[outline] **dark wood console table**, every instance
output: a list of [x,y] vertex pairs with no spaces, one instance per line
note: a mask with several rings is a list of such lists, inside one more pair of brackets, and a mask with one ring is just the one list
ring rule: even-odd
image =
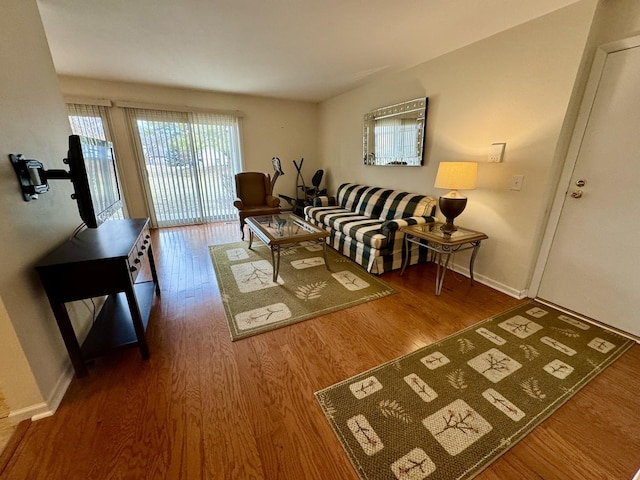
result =
[[[95,229],[86,229],[41,260],[36,266],[77,376],[81,377],[88,373],[85,362],[119,346],[138,344],[143,360],[149,358],[149,349],[144,335],[154,298],[153,293],[159,296],[160,292],[149,231],[149,218],[140,219],[110,220]],[[65,303],[104,295],[108,297],[81,347],[70,320]],[[137,275],[148,260],[153,281],[136,282]]]

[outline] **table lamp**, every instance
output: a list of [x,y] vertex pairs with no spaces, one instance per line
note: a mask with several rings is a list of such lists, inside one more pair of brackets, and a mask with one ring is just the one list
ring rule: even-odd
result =
[[439,196],[439,206],[440,210],[446,219],[446,223],[440,229],[446,234],[450,234],[458,229],[453,223],[455,218],[462,213],[466,206],[468,199],[457,190],[467,190],[475,188],[477,173],[477,162],[441,162],[439,165],[434,186],[437,188],[449,189],[450,192],[443,196]]

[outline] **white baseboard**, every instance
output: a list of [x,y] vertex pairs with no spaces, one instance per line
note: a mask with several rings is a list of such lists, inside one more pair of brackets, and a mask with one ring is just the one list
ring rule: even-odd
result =
[[16,424],[24,420],[30,419],[35,421],[52,416],[59,406],[74,376],[74,371],[70,362],[60,377],[53,390],[48,397],[47,402],[43,402],[26,407],[17,410],[13,410],[9,413],[8,418],[12,424]]
[[[528,297],[528,290],[517,290],[503,284],[483,275],[474,272],[474,281],[483,284],[508,295],[518,299],[522,299]],[[468,278],[471,276],[468,268],[457,265],[449,266],[453,268],[453,272],[461,274]]]
[[55,386],[53,390],[48,397],[47,402],[53,415],[59,406],[75,374],[72,364],[69,362],[66,367]]
[[24,420],[31,419],[31,420],[45,418],[50,416],[54,414],[49,408],[49,407],[46,403],[42,402],[42,403],[37,404],[16,410],[12,410],[8,415],[9,421],[13,424],[17,424]]

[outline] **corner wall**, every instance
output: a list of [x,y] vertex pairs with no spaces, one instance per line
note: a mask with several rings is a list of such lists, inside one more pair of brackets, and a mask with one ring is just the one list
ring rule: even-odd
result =
[[75,203],[69,198],[72,191],[70,182],[57,181],[38,201],[24,202],[16,176],[7,155],[21,152],[25,157],[42,161],[46,168],[65,168],[62,159],[66,156],[68,137],[71,133],[53,64],[35,0],[3,0],[0,18],[0,56],[2,63],[0,75],[0,207],[2,214],[0,229],[0,298],[0,388],[16,419],[48,414],[47,402],[55,404],[57,394],[67,388],[59,383],[68,377],[70,363],[56,323],[34,268],[39,259],[66,239],[81,221]]
[[[458,219],[458,224],[487,233],[489,240],[483,242],[474,271],[479,280],[514,296],[525,296],[549,206],[549,193],[557,179],[557,163],[563,159],[558,147],[563,126],[596,6],[596,0],[585,0],[397,74],[393,74],[322,103],[320,110],[320,149],[322,161],[326,164],[332,189],[346,181],[400,189],[437,196],[446,192],[434,189],[433,185],[439,161],[479,161],[477,190],[466,192],[469,200],[466,210]],[[429,96],[425,165],[419,168],[362,166],[362,115],[380,106],[396,103],[420,96]],[[507,142],[504,163],[490,164],[486,162],[489,145],[495,142]],[[522,191],[509,191],[511,175],[525,175]],[[462,253],[455,260],[463,272],[468,264],[468,254]]]

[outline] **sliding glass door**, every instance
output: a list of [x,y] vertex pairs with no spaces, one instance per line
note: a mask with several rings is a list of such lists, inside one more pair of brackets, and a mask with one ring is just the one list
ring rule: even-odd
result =
[[236,218],[237,212],[233,205],[235,194],[234,175],[242,169],[240,141],[240,119],[234,116],[205,113],[192,113],[137,109],[127,109],[132,128],[138,144],[139,159],[146,182],[146,191],[153,224],[158,227],[194,224]]

